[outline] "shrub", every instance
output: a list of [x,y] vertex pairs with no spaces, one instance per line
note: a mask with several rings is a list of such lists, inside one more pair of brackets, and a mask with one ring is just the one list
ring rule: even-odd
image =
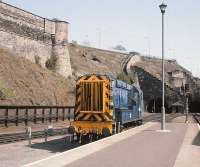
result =
[[134,79],[130,76],[125,74],[126,73],[120,73],[119,75],[118,73],[117,79],[121,80],[129,84],[133,84],[134,83]]
[[2,84],[0,82],[0,100],[4,100],[15,97],[15,95],[14,91],[11,90],[7,88]]
[[57,59],[57,57],[56,56],[52,56],[46,61],[45,65],[47,69],[52,70],[54,71],[56,67]]

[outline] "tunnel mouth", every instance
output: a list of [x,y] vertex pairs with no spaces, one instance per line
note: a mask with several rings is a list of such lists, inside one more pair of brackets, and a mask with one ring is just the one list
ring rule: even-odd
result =
[[190,101],[189,104],[189,112],[192,113],[200,113],[200,101],[198,100],[193,100],[195,101]]
[[[151,113],[161,113],[162,109],[162,98],[156,98],[158,99],[153,99],[149,101],[147,108],[147,111]],[[171,113],[171,109],[170,111],[168,103],[169,102],[165,101],[165,112],[167,113]]]

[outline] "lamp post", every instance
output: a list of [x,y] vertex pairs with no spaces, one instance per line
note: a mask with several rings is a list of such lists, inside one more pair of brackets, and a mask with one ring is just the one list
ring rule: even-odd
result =
[[189,84],[185,84],[185,90],[184,88],[185,92],[184,90],[185,99],[186,103],[185,101],[186,105],[185,103],[186,107],[185,105],[186,109],[186,111],[185,115],[186,113],[186,118],[185,123],[188,123],[188,118],[189,110],[188,101],[190,94]]
[[164,18],[165,10],[167,6],[166,4],[162,3],[163,4],[159,5],[160,11],[161,9],[162,17],[162,117],[161,126],[161,130],[163,130],[164,132],[165,128],[165,105],[164,107],[165,101],[165,89],[164,91],[165,85],[165,71],[164,66],[165,68],[164,63]]

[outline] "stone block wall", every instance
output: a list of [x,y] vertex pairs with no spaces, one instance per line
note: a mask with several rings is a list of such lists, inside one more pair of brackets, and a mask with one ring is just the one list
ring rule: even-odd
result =
[[30,28],[39,30],[43,32],[49,33],[50,34],[54,34],[55,30],[55,22],[51,20],[44,18],[24,10],[8,4],[6,3],[0,2],[0,12],[1,18],[6,19],[4,20],[10,21],[17,24],[25,26]]
[[55,70],[57,72],[65,77],[71,76],[71,66],[68,48],[67,46],[68,38],[68,23],[63,21],[54,20],[50,20],[39,16],[3,2],[0,2],[0,48],[7,49],[15,54],[12,55],[20,56],[24,57],[35,63],[41,64],[40,65],[45,68],[46,61],[54,55],[57,59]]
[[35,63],[37,63],[41,65],[41,66],[45,68],[45,64],[47,60],[51,57],[52,51],[52,46],[49,44],[44,43],[41,41],[33,40],[30,38],[25,37],[16,35],[15,33],[10,33],[2,31],[0,31],[0,37],[1,35],[0,42],[0,48],[3,48],[9,50],[17,56],[21,56],[26,58]]

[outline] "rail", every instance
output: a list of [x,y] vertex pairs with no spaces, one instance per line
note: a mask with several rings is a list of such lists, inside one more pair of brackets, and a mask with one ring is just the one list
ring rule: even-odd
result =
[[[25,132],[21,133],[17,133],[5,134],[0,134],[0,145],[3,144],[13,143],[16,142],[26,140],[28,140],[28,134]],[[68,130],[67,126],[66,128],[57,129],[53,129],[53,133],[49,136],[51,136],[66,135],[68,131]],[[35,131],[37,132],[32,132],[31,137],[31,139],[44,138],[46,134],[45,135],[45,131]]]
[[193,116],[197,123],[200,125],[200,113],[197,113],[193,114]]
[[3,126],[8,127],[9,125],[14,123],[17,127],[19,124],[20,123],[24,123],[27,127],[28,123],[33,122],[34,124],[39,123],[37,122],[43,123],[47,121],[49,122],[62,120],[63,121],[67,120],[70,121],[74,119],[74,106],[0,106],[0,126]]

